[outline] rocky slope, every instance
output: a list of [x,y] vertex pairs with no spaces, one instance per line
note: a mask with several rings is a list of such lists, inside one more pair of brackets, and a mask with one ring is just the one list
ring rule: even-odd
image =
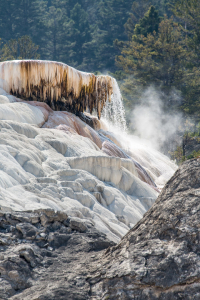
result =
[[41,299],[39,300],[55,299],[59,300],[74,299],[89,299],[89,294],[90,286],[86,279],[88,275],[89,266],[97,260],[97,253],[102,250],[115,244],[107,239],[105,235],[97,231],[92,223],[88,221],[83,222],[78,218],[73,217],[69,218],[65,213],[61,212],[56,213],[52,210],[46,210],[33,213],[4,213],[0,212],[0,300],[15,299],[22,300]]
[[181,299],[200,299],[200,227],[199,223],[200,213],[200,159],[186,162],[175,174],[166,185],[158,199],[152,207],[138,223],[122,240],[120,244],[113,248],[107,250],[101,260],[101,269],[95,270],[91,280],[90,279],[92,299],[135,299],[141,300],[154,299],[164,300]]
[[185,162],[167,184],[153,206],[137,224],[128,233],[119,244],[115,245],[107,239],[105,235],[97,231],[92,221],[71,217],[62,212],[56,213],[52,210],[43,210],[32,213],[0,213],[0,299],[30,300],[99,299],[132,299],[145,300],[200,299],[200,228],[199,224],[200,210],[200,159]]

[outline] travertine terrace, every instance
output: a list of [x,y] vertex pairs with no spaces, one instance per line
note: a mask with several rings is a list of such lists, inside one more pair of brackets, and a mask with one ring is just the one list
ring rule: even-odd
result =
[[[96,228],[105,234],[111,241],[118,242],[134,224],[141,219],[143,215],[152,205],[156,199],[160,188],[167,179],[173,175],[176,166],[160,153],[145,147],[140,147],[133,141],[129,144],[129,138],[124,131],[122,136],[118,130],[116,135],[109,132],[102,126],[103,122],[95,119],[95,126],[91,127],[73,113],[84,111],[88,104],[91,111],[94,107],[99,113],[99,117],[106,100],[108,100],[104,111],[108,108],[107,104],[114,104],[110,111],[116,118],[116,122],[123,121],[123,114],[120,120],[120,113],[124,111],[120,91],[115,80],[108,76],[97,77],[93,74],[83,73],[61,63],[41,61],[11,61],[0,64],[0,177],[0,209],[6,211],[22,211],[50,209],[58,211],[64,211],[70,216],[91,220]],[[84,117],[95,118],[88,114]]]
[[1,73],[0,87],[8,93],[26,100],[33,100],[47,103],[53,110],[67,110],[74,113],[81,112],[89,110],[91,114],[94,109],[96,110],[99,118],[101,117],[101,113],[106,101],[111,101],[111,97],[113,93],[113,88],[116,80],[109,76],[95,76],[94,74],[90,73],[81,72],[65,64],[57,62],[36,60],[17,60],[15,61],[9,61],[0,63],[0,75]]

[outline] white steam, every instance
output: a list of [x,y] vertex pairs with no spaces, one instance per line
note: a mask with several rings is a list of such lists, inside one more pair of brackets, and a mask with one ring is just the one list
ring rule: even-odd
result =
[[[140,105],[136,107],[132,113],[131,127],[134,129],[135,134],[144,139],[150,141],[153,147],[159,150],[165,145],[163,144],[170,143],[181,129],[183,125],[183,119],[181,113],[174,113],[164,110],[163,96],[157,91],[154,88],[150,87],[142,94],[141,99]],[[174,101],[180,101],[180,98],[174,92],[174,97],[167,98]]]

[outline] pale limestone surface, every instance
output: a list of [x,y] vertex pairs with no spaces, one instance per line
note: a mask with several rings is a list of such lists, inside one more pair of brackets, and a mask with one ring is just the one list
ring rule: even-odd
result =
[[[149,208],[156,198],[158,194],[150,187],[146,184],[140,181],[134,174],[134,168],[131,161],[122,160],[118,158],[106,157],[97,147],[93,142],[86,138],[75,135],[70,135],[54,129],[42,129],[26,124],[26,125],[11,121],[0,121],[0,171],[1,175],[0,184],[0,203],[1,209],[8,210],[24,211],[51,208],[58,210],[64,210],[70,215],[94,220],[97,228],[106,233],[110,239],[117,241],[126,233],[129,227],[118,220],[117,215],[126,217],[130,226],[136,223],[142,216],[146,210],[145,204],[143,202],[149,198],[148,204]],[[122,166],[128,166],[129,170]]]
[[[40,128],[48,117],[44,117],[44,108],[24,103],[17,102],[3,91],[0,90],[1,97],[6,96],[10,103],[5,104],[7,100],[0,101],[0,136],[0,208],[4,211],[30,211],[51,208],[57,211],[65,211],[69,216],[90,220],[98,230],[106,234],[109,239],[118,242],[127,232],[130,228],[140,220],[145,212],[152,206],[158,195],[156,191],[137,177],[137,171],[131,160],[107,156],[90,138],[53,128]],[[73,122],[76,122],[75,116]]]

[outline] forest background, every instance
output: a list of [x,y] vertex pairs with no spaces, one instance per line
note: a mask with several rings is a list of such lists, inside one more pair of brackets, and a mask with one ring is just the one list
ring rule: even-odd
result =
[[169,112],[180,111],[185,117],[190,116],[194,122],[194,131],[200,135],[200,54],[200,0],[79,0],[0,0],[0,61],[15,59],[38,59],[60,61],[80,70],[100,74],[110,74],[118,80],[124,99],[128,121],[131,122],[131,113],[140,102],[144,91],[150,87],[157,90],[164,110]]

